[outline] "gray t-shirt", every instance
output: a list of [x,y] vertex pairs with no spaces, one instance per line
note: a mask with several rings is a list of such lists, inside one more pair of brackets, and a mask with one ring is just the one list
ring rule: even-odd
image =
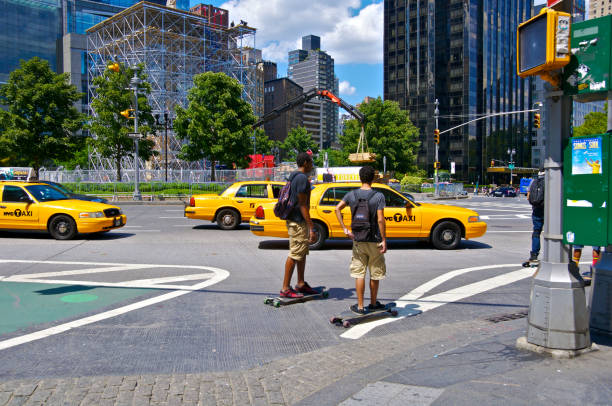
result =
[[310,202],[311,186],[307,176],[301,171],[293,172],[289,179],[291,179],[290,197],[291,201],[296,203],[293,209],[288,216],[288,220],[299,222],[304,222],[305,220],[300,210],[299,203],[298,194],[303,193],[307,195],[307,209],[309,210],[310,206]]
[[373,189],[369,190],[355,189],[346,194],[342,200],[351,208],[351,214],[353,214],[357,208],[359,198],[360,199],[367,199],[369,196],[368,204],[370,213],[371,223],[374,230],[374,235],[377,242],[382,241],[377,219],[377,210],[384,210],[385,206],[385,198],[383,194]]

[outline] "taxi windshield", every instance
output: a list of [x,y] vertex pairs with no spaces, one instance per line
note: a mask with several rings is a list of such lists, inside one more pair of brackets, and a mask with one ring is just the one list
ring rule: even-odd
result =
[[30,185],[25,187],[30,194],[40,201],[65,200],[70,198],[65,194],[57,189],[47,185]]

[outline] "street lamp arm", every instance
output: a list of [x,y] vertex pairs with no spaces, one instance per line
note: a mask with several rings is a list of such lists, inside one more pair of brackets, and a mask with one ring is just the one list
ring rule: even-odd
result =
[[453,130],[472,123],[481,120],[492,117],[499,116],[508,115],[519,114],[529,112],[539,111],[539,109],[528,109],[526,110],[515,111],[507,112],[497,113],[477,118],[448,129],[445,130],[440,132],[440,135]]

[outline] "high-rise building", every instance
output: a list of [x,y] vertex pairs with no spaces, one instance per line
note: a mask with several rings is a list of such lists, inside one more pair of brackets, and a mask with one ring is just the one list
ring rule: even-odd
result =
[[[338,80],[334,73],[334,59],[325,52],[320,50],[320,37],[312,35],[302,37],[302,49],[290,51],[288,58],[288,77],[307,91],[316,88],[323,90],[328,90],[336,94],[338,93]],[[338,106],[323,100],[313,99],[303,105],[303,125],[318,144],[320,148],[328,148],[336,138],[338,125]]]
[[[288,101],[297,97],[303,93],[303,88],[289,78],[279,78],[265,82],[264,92],[265,113],[269,113],[275,108],[286,104]],[[298,106],[283,113],[278,117],[267,122],[264,126],[265,133],[271,140],[284,141],[290,130],[303,125],[302,116],[303,106]]]
[[[612,14],[612,0],[590,0],[589,8],[588,13],[588,18],[596,18]],[[583,1],[584,4],[584,0]]]
[[[435,159],[434,121],[435,99],[439,101],[439,130],[445,130],[485,115],[531,108],[532,100],[529,79],[520,79],[516,73],[516,27],[532,15],[532,0],[499,1],[459,0],[384,0],[384,99],[398,101],[401,108],[409,111],[410,120],[420,129],[421,144],[417,160],[418,165],[432,173]],[[486,176],[486,168],[490,159],[509,160],[507,149],[515,148],[516,153],[513,157],[517,166],[528,166],[530,158],[530,135],[532,131],[529,113],[494,117],[474,122],[442,135],[439,146],[439,160],[443,169],[448,169],[454,161],[458,179],[482,183]]]

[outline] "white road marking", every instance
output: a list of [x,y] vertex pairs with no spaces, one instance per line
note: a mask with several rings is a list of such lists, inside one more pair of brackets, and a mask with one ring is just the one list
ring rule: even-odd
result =
[[455,302],[471,296],[533,276],[534,270],[530,268],[524,268],[460,287],[426,297],[420,297],[432,289],[454,277],[470,272],[487,269],[521,266],[517,264],[500,265],[466,268],[450,272],[440,276],[422,285],[395,301],[397,305],[398,317],[384,319],[357,325],[341,335],[342,338],[358,339],[376,327],[402,319],[415,314],[415,311],[425,312],[449,303]]
[[[0,259],[0,263],[39,263],[52,264],[109,266],[105,269],[125,267],[131,267],[168,268],[173,268],[205,270],[212,273],[198,274],[203,278],[207,278],[207,280],[192,286],[168,285],[151,283],[151,287],[158,288],[179,289],[174,291],[95,315],[76,320],[36,332],[6,340],[0,342],[0,351],[9,348],[65,332],[72,329],[107,319],[181,296],[196,290],[200,290],[223,280],[230,276],[228,271],[218,268],[203,266],[175,265],[135,264],[96,263],[53,261],[11,260]],[[196,275],[184,275],[175,277],[151,279],[147,281],[170,282],[174,280],[192,280]],[[20,275],[16,278],[29,282],[53,283],[48,279],[39,279],[28,278],[24,275]],[[80,284],[88,284],[96,286],[96,282],[76,281]],[[65,284],[69,281],[59,280],[56,282]],[[87,269],[85,273],[94,273]],[[63,271],[67,274],[75,271]],[[5,277],[2,281],[10,281]],[[141,285],[128,287],[144,287]],[[54,272],[53,274],[61,274],[61,272]],[[33,276],[42,274],[29,274]]]

